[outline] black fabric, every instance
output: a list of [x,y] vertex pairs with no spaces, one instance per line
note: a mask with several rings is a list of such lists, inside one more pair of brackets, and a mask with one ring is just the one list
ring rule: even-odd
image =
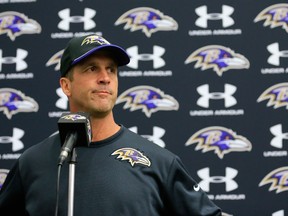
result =
[[91,34],[89,35],[85,35],[81,37],[76,37],[71,39],[68,43],[63,53],[60,66],[61,76],[65,76],[70,68],[74,65],[78,63],[85,58],[89,56],[99,50],[107,50],[113,57],[117,62],[118,66],[122,66],[127,64],[130,62],[130,58],[124,49],[116,45],[110,44],[107,40],[100,36],[95,34]]
[[[201,189],[197,192],[194,188],[198,186],[185,169],[180,159],[172,153],[152,143],[122,126],[121,130],[113,136],[100,142],[91,143],[90,147],[80,147],[76,148],[77,156],[77,162],[75,172],[75,189],[74,216],[81,216],[95,215],[103,216],[119,215],[128,216],[135,216],[204,215],[221,215],[220,209],[212,203]],[[24,215],[35,216],[50,216],[54,215],[56,196],[57,165],[60,148],[60,138],[57,134],[32,147],[23,153],[7,177],[0,194],[0,213],[6,215],[20,216]],[[60,195],[59,216],[67,215],[68,180],[69,170],[69,164],[65,163],[62,168],[60,186]],[[113,154],[113,152],[124,152],[128,149],[126,156],[120,157],[120,154]],[[138,153],[134,164],[130,159],[134,153]]]

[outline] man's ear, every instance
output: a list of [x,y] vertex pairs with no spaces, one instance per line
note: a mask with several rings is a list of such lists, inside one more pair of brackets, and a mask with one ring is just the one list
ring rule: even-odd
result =
[[61,77],[59,81],[60,85],[62,89],[62,90],[67,97],[69,97],[71,93],[70,89],[71,83],[71,82],[68,78],[64,77]]

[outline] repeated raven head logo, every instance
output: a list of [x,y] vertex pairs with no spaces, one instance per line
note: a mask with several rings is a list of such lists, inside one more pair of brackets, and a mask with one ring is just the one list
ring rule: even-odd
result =
[[272,171],[265,176],[259,184],[259,187],[267,184],[271,184],[269,191],[271,191],[276,190],[276,194],[277,193],[283,192],[288,190],[288,168],[287,166],[285,167],[281,167]]
[[5,169],[0,169],[0,191],[2,187],[9,172],[9,170]]
[[33,20],[28,18],[28,17],[23,14],[17,12],[11,11],[6,11],[8,12],[4,12],[0,13],[0,35],[3,34],[7,34],[9,38],[13,41],[14,41],[16,37],[21,35],[24,34],[32,34],[39,33],[41,32],[41,28],[40,24]]
[[52,56],[47,62],[46,65],[47,67],[52,65],[56,65],[55,66],[54,70],[57,71],[61,70],[60,69],[60,66],[61,58],[63,54],[64,50],[61,50],[59,51]]
[[265,21],[263,25],[266,27],[266,26],[270,26],[270,28],[282,27],[288,34],[288,4],[280,3],[282,4],[275,4],[268,7],[263,10],[258,14],[254,20],[254,22],[258,22],[263,20]]
[[178,110],[179,106],[178,102],[171,96],[165,94],[159,89],[149,86],[137,86],[129,89],[124,92],[120,95],[118,97],[116,103],[117,104],[124,102],[125,102],[124,109],[130,109],[130,111],[134,111],[137,110],[142,109],[142,113],[143,111],[147,117],[150,118],[152,113],[159,111],[169,110]]
[[139,30],[143,30],[142,31],[147,37],[151,37],[152,33],[154,33],[158,31],[169,31],[176,30],[178,29],[178,25],[176,21],[172,18],[163,14],[163,13],[158,10],[152,8],[146,7],[142,7],[138,8],[135,8],[126,12],[118,18],[116,22],[115,21],[115,25],[125,24],[124,29],[130,29],[131,32]]
[[187,146],[194,144],[197,144],[195,150],[202,150],[202,152],[214,151],[220,159],[223,159],[224,155],[232,152],[236,152],[251,151],[252,146],[249,140],[242,136],[238,135],[233,131],[224,127],[216,126],[211,126],[213,127],[208,127],[200,130],[191,136],[185,144]]
[[257,102],[262,102],[260,101],[268,100],[267,106],[272,106],[276,109],[280,107],[286,106],[286,109],[288,109],[288,84],[287,82],[285,83],[280,83],[272,86],[265,90],[260,96],[257,100]]
[[150,167],[151,166],[151,162],[150,161],[144,154],[137,150],[132,148],[122,148],[113,152],[111,155],[118,155],[117,159],[126,160],[130,163],[132,167],[136,164],[142,164],[142,165]]
[[9,88],[0,88],[0,110],[1,112],[2,110],[9,120],[13,117],[11,116],[20,112],[37,112],[38,110],[38,106],[37,102],[33,99],[24,95],[23,93],[15,89]]
[[205,46],[196,50],[185,60],[185,64],[188,64],[192,62],[196,61],[195,68],[201,68],[202,70],[206,70],[211,68],[218,74],[216,75],[222,76],[223,72],[224,72],[231,69],[242,69],[246,68],[246,69],[250,67],[250,64],[248,60],[243,56],[234,52],[234,51],[229,48],[223,46],[217,45],[208,45],[210,46]]

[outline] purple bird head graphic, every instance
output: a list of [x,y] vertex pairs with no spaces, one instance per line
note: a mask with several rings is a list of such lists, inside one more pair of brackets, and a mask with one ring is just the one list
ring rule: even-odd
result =
[[224,72],[231,69],[240,69],[247,68],[251,67],[249,62],[245,57],[241,55],[236,53],[229,48],[223,46],[215,45],[209,45],[196,50],[185,60],[185,64],[188,64],[192,62],[196,61],[195,68],[201,68],[202,70],[206,70],[211,68],[218,74],[216,75],[222,76],[223,72]]
[[61,70],[60,69],[60,66],[61,58],[63,54],[64,50],[61,50],[56,53],[47,61],[46,65],[47,67],[53,65],[55,65],[55,68],[53,68],[57,71]]
[[8,173],[9,173],[9,170],[5,169],[0,169],[0,191],[2,187],[6,178]]
[[66,119],[64,120],[69,120],[76,121],[82,119],[86,119],[86,117],[79,114],[70,114],[66,115],[60,118]]
[[14,41],[16,37],[21,35],[24,34],[31,34],[40,33],[41,31],[41,26],[35,21],[20,13],[12,11],[6,11],[8,12],[4,12],[0,13],[0,35],[3,34],[7,34],[9,38],[13,41]]
[[275,4],[268,7],[263,10],[258,14],[254,20],[254,22],[258,22],[264,20],[264,24],[263,24],[265,27],[268,26],[271,28],[282,27],[288,34],[288,4],[283,3],[281,4]]
[[280,83],[270,87],[263,92],[257,100],[257,102],[262,102],[260,101],[268,100],[267,106],[274,106],[275,109],[281,107],[286,106],[286,109],[288,109],[288,83]]
[[208,127],[200,130],[191,136],[185,144],[187,146],[194,144],[197,144],[195,150],[202,150],[202,152],[214,151],[220,159],[223,159],[224,155],[232,152],[236,152],[251,151],[252,147],[251,143],[245,137],[238,135],[230,129],[224,127],[216,126],[211,126],[213,127]]
[[9,120],[13,117],[11,116],[20,112],[37,112],[38,110],[38,105],[35,101],[35,100],[31,98],[26,96],[21,92],[17,90],[10,88],[0,88],[0,110],[1,112],[2,110]]
[[149,86],[137,86],[127,90],[120,95],[118,97],[116,103],[117,104],[124,102],[125,102],[124,109],[130,109],[130,111],[133,111],[141,109],[145,114],[148,118],[150,118],[152,113],[162,110],[162,111],[166,110],[167,111],[174,110],[178,110],[179,106],[178,102],[172,97],[163,93],[162,91],[156,88]]
[[262,180],[259,184],[259,187],[267,184],[271,184],[269,191],[271,191],[276,190],[276,194],[277,193],[283,192],[288,190],[288,167],[286,166],[287,167],[282,167],[274,170],[267,174]]
[[139,30],[143,30],[142,31],[147,37],[151,37],[152,33],[154,33],[158,31],[167,31],[176,30],[178,29],[178,25],[176,21],[172,18],[168,16],[165,15],[158,10],[156,10],[152,8],[145,7],[141,7],[139,8],[135,8],[126,12],[118,18],[116,22],[115,21],[115,25],[125,24],[124,29],[130,29],[131,32]]
[[111,155],[118,155],[117,159],[123,160],[127,160],[131,165],[132,167],[136,164],[142,164],[142,165],[150,167],[151,166],[151,162],[150,161],[144,154],[137,150],[132,148],[122,148],[113,152]]

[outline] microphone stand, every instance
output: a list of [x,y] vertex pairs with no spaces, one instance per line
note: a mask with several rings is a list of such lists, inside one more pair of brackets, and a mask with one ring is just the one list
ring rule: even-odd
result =
[[69,164],[69,174],[68,191],[68,216],[73,216],[74,204],[74,196],[75,178],[75,165],[77,161],[76,160],[77,156],[75,148],[73,148],[71,152],[71,154]]

